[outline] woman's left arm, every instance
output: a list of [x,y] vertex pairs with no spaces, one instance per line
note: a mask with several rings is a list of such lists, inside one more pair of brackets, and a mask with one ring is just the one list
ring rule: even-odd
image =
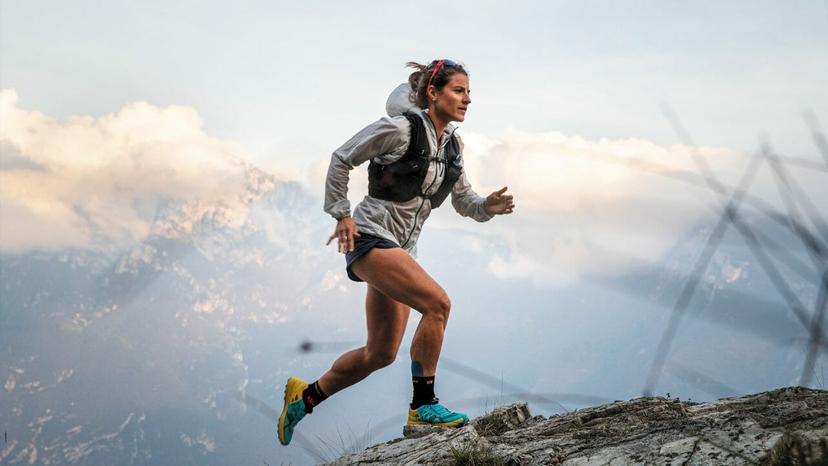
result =
[[[494,215],[501,214],[511,214],[514,208],[513,196],[505,194],[506,187],[489,195],[488,197],[481,197],[473,190],[470,183],[467,178],[465,170],[463,171],[453,187],[451,194],[453,207],[459,214],[466,217],[470,217],[479,222],[484,222],[490,220]],[[462,154],[463,142],[458,138]]]
[[486,210],[486,198],[483,198],[473,191],[471,186],[467,179],[466,174],[464,170],[454,185],[451,194],[451,201],[454,208],[459,214],[465,217],[470,217],[479,222],[484,222],[489,220],[494,216]]

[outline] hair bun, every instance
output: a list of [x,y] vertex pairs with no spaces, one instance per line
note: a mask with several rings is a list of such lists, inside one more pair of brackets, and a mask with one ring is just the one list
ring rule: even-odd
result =
[[413,61],[410,61],[406,63],[406,67],[414,68],[415,69],[419,71],[417,72],[423,73],[425,70],[427,66]]

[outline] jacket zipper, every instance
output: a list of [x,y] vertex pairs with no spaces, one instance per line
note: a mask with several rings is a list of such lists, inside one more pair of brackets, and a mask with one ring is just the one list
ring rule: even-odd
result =
[[[416,212],[415,215],[412,228],[406,240],[401,247],[405,247],[410,240],[413,233],[417,228],[417,222],[418,216],[421,210],[424,205],[426,199],[425,195],[433,186],[438,176],[439,164],[435,168],[435,176],[434,178],[426,190],[420,195],[421,199],[421,203]],[[429,165],[431,162],[429,160]]]

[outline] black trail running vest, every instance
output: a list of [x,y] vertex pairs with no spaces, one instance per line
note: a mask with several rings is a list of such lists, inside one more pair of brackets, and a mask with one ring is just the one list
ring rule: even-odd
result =
[[[404,115],[411,124],[411,137],[407,152],[398,160],[390,164],[384,165],[371,161],[368,168],[369,176],[369,195],[375,198],[399,202],[405,202],[419,196],[430,199],[432,208],[439,207],[451,191],[462,172],[462,167],[457,159],[460,151],[458,142],[453,133],[445,148],[446,160],[440,160],[431,155],[424,123],[421,117],[407,111]],[[422,190],[431,160],[446,164],[445,176],[438,190],[432,196],[426,196]]]

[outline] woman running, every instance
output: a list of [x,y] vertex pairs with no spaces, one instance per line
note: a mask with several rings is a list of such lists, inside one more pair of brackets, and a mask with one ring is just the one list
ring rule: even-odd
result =
[[[386,108],[389,115],[364,128],[333,153],[327,175],[324,210],[338,221],[328,243],[337,238],[340,253],[346,253],[346,273],[352,281],[367,282],[366,308],[368,333],[366,345],[342,354],[327,372],[310,385],[296,377],[290,377],[285,388],[284,406],[279,419],[278,436],[283,445],[289,444],[294,428],[302,418],[328,397],[360,381],[373,372],[394,362],[405,330],[411,307],[422,314],[410,349],[413,384],[413,399],[408,410],[408,424],[432,424],[453,427],[469,422],[465,414],[451,411],[440,404],[434,392],[435,373],[451,305],[447,293],[416,261],[417,241],[423,224],[433,209],[439,207],[450,192],[452,206],[459,214],[483,223],[495,215],[512,213],[515,204],[505,187],[483,199],[473,191],[463,169],[462,143],[450,121],[462,122],[471,102],[468,75],[463,66],[450,60],[435,60],[426,66],[411,62],[406,65],[418,70],[409,76],[409,82],[398,87],[389,97]],[[347,193],[350,170],[369,160],[369,194],[355,207],[352,218]]]

